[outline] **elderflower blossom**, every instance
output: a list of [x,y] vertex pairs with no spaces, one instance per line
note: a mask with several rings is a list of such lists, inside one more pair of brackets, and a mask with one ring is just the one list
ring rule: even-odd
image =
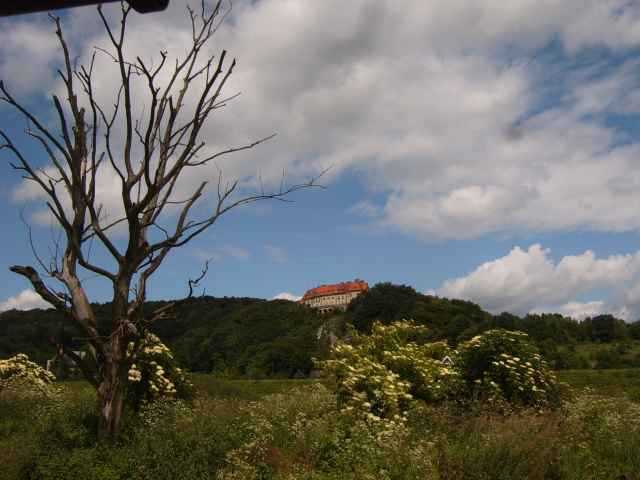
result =
[[167,346],[163,344],[157,336],[148,333],[136,348],[132,341],[129,345],[128,352],[129,356],[133,361],[128,372],[128,377],[132,399],[134,405],[163,398],[176,398],[191,390],[192,386],[181,369],[175,366],[172,354]]
[[[475,375],[469,380],[476,390],[490,392],[490,396],[498,395],[511,402],[529,405],[544,405],[557,398],[558,388],[555,377],[546,363],[527,340],[529,336],[522,332],[515,332],[499,329],[484,332],[479,341],[462,343],[460,347],[462,364],[463,368]],[[477,371],[476,365],[487,365],[482,371]]]
[[26,354],[20,353],[8,359],[4,359],[0,360],[0,392],[9,391],[21,395],[39,395],[50,396],[56,393],[53,383],[56,377],[50,372],[30,360]]
[[409,408],[416,398],[433,401],[444,399],[453,393],[460,382],[458,371],[442,359],[455,355],[444,342],[425,344],[417,343],[415,339],[424,338],[427,328],[410,321],[403,320],[390,325],[374,324],[371,335],[354,335],[349,343],[339,342],[333,347],[331,359],[319,363],[321,367],[336,380],[337,399],[342,412],[358,417],[381,433],[396,430],[406,423]]
[[137,368],[135,364],[132,364],[131,368],[129,369],[128,376],[129,381],[134,382],[140,382],[142,378],[142,373]]

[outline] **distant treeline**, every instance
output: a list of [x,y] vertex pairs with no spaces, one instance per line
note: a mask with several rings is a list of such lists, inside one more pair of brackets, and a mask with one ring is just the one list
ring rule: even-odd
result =
[[453,300],[420,294],[408,286],[382,283],[375,286],[352,302],[347,313],[348,320],[360,330],[366,331],[376,319],[386,323],[408,317],[431,327],[434,337],[447,340],[454,344],[472,337],[488,329],[499,328],[524,331],[536,341],[550,340],[559,344],[582,342],[610,342],[627,339],[640,339],[640,321],[629,324],[610,315],[602,315],[579,321],[557,314],[531,314],[521,317],[504,312],[498,315],[492,315],[481,309],[476,303],[460,300]]
[[[217,298],[206,296],[187,300],[176,308],[174,318],[160,320],[151,328],[173,351],[176,357],[184,367],[197,372],[213,372],[222,376],[273,377],[286,377],[308,374],[313,367],[311,358],[318,355],[319,349],[316,335],[324,319],[314,312],[296,303],[283,300],[268,301],[249,298]],[[73,348],[82,348],[83,342],[79,332],[62,319],[61,315],[52,310],[14,311],[0,313],[0,359],[22,351],[39,363],[43,363],[55,354],[55,344],[60,341]],[[107,334],[110,320],[110,303],[95,306],[100,334]],[[168,302],[150,302],[145,306],[150,312]]]
[[386,323],[403,318],[409,318],[431,327],[433,339],[444,339],[454,345],[490,329],[501,328],[527,332],[555,369],[640,367],[640,321],[628,323],[611,315],[601,315],[579,321],[557,314],[531,314],[521,317],[508,313],[493,315],[483,310],[475,303],[459,300],[453,300],[420,294],[408,286],[383,283],[372,287],[368,293],[357,298],[350,305],[345,318],[360,330],[366,331],[376,319]]
[[[221,376],[262,378],[308,375],[313,367],[312,358],[326,355],[328,334],[343,335],[348,323],[361,331],[367,331],[376,320],[386,323],[405,318],[429,326],[433,340],[445,339],[453,345],[489,329],[498,328],[526,331],[556,368],[572,368],[640,366],[640,354],[635,353],[633,340],[640,340],[640,322],[628,324],[609,315],[602,315],[579,322],[556,314],[530,315],[520,317],[506,313],[491,315],[472,302],[447,299],[420,294],[409,286],[380,283],[352,302],[347,312],[324,317],[308,307],[284,300],[269,301],[250,298],[216,298],[208,296],[190,299],[175,309],[175,319],[163,319],[151,328],[172,348],[179,361],[188,369],[198,372],[212,372]],[[56,341],[78,348],[82,347],[82,337],[53,310],[5,311],[0,316],[0,359],[22,351],[41,364],[54,355]],[[95,305],[101,332],[107,334],[111,308],[109,304]],[[167,302],[150,302],[145,307],[151,311]]]

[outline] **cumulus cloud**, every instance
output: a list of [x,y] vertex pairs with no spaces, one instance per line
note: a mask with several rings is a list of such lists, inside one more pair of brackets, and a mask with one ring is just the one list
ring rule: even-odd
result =
[[[279,181],[283,168],[292,181],[333,165],[328,181],[348,170],[357,172],[370,190],[382,199],[375,208],[365,198],[352,209],[372,222],[418,235],[443,238],[471,238],[488,233],[516,230],[593,229],[603,231],[638,230],[640,222],[635,206],[640,200],[640,147],[634,142],[621,142],[621,126],[605,121],[607,113],[637,114],[639,101],[633,93],[640,85],[636,62],[623,55],[640,44],[640,4],[623,0],[584,0],[578,10],[571,2],[526,0],[470,2],[460,0],[412,1],[406,2],[353,0],[315,2],[265,0],[238,4],[207,53],[216,54],[224,47],[240,60],[227,93],[243,93],[212,118],[203,135],[210,150],[237,145],[278,132],[274,141],[219,162],[231,179],[259,175],[267,185]],[[129,58],[152,58],[161,49],[180,55],[188,44],[190,32],[180,2],[173,2],[165,14],[132,17],[128,47]],[[97,95],[106,101],[116,90],[117,75],[108,74],[111,63],[101,55],[96,65]],[[605,49],[624,58],[619,63],[575,67],[582,52]],[[87,61],[94,46],[107,44],[102,30],[83,27],[82,42],[76,41],[81,60]],[[186,177],[176,192],[188,192],[194,183],[217,174],[213,165]],[[140,112],[150,104],[139,85],[134,88],[137,108]],[[49,73],[49,56],[36,57],[28,64]],[[557,54],[548,62],[543,54],[554,41]],[[80,27],[77,17],[87,13],[70,13],[69,22]]]
[[39,308],[44,309],[52,307],[40,297],[34,290],[26,289],[16,295],[11,297],[0,303],[0,312],[14,309],[19,310],[29,310]]
[[[640,275],[640,252],[624,255],[614,255],[599,259],[590,249],[579,255],[564,256],[556,262],[551,256],[551,252],[537,243],[524,250],[516,246],[505,256],[482,264],[465,276],[445,281],[441,287],[436,290],[436,294],[447,297],[468,299],[478,303],[493,313],[505,311],[520,314],[531,312],[554,311],[578,318],[604,312],[615,313],[629,320],[640,313],[636,300],[640,299],[640,287],[637,280]],[[624,298],[613,297],[606,301],[576,302],[576,297],[601,289],[614,289],[627,292]]]
[[283,300],[287,300],[295,302],[300,300],[303,297],[287,292],[283,292],[278,294],[271,298],[271,300],[276,300],[280,299]]

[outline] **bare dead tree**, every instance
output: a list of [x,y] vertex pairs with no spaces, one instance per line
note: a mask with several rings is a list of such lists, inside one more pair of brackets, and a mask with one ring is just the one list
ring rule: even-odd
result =
[[[235,59],[228,63],[226,50],[216,58],[203,58],[206,46],[224,18],[220,1],[209,12],[203,3],[199,13],[188,8],[192,37],[190,49],[184,58],[169,66],[167,52],[160,52],[160,62],[154,66],[138,57],[131,61],[125,54],[126,25],[130,7],[123,3],[119,28],[113,28],[99,6],[98,13],[110,42],[109,50],[96,49],[89,65],[76,67],[62,32],[60,18],[52,17],[64,62],[59,72],[65,91],[64,103],[57,95],[51,95],[58,131],[54,131],[29,110],[0,81],[0,99],[24,116],[29,126],[25,133],[39,144],[52,169],[37,168],[4,131],[0,131],[0,147],[12,153],[11,165],[46,194],[46,206],[64,234],[49,266],[38,257],[39,268],[46,277],[63,285],[65,291],[59,292],[47,285],[38,271],[31,266],[13,265],[10,270],[25,277],[39,295],[79,328],[87,339],[89,354],[82,358],[69,351],[88,381],[96,388],[99,420],[99,435],[103,438],[115,438],[120,430],[131,358],[126,347],[131,341],[137,347],[150,324],[167,315],[170,305],[145,316],[143,311],[148,281],[174,249],[181,247],[215,224],[222,215],[240,206],[267,199],[284,200],[291,192],[318,186],[319,175],[304,183],[288,186],[281,184],[277,191],[241,195],[238,181],[225,182],[219,169],[214,207],[202,218],[195,219],[194,207],[203,196],[207,182],[203,180],[186,199],[174,199],[178,180],[189,169],[209,164],[221,156],[253,148],[271,137],[211,153],[206,150],[200,134],[210,115],[229,101],[222,93],[236,65]],[[89,271],[112,284],[112,316],[109,336],[99,336],[94,310],[78,275]],[[107,221],[96,196],[98,174],[107,161],[120,180],[123,218]],[[96,53],[109,55],[121,84],[111,110],[98,103],[94,85],[94,64]],[[144,81],[150,101],[141,120],[134,118],[132,79]],[[91,259],[88,249],[91,242],[100,243],[108,253],[111,263],[105,266]],[[119,246],[113,235],[115,225],[127,228],[126,247]],[[172,219],[171,228],[160,225],[160,216]],[[188,107],[187,95],[195,95],[195,106]],[[124,126],[122,134],[116,133],[116,121]],[[191,295],[195,283],[191,280],[188,285]]]

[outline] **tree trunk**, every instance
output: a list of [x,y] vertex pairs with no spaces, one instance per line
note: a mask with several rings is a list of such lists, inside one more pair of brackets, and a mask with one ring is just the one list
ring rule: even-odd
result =
[[109,342],[109,355],[103,366],[103,375],[97,390],[98,424],[98,439],[103,440],[116,440],[119,434],[124,406],[127,386],[126,355],[126,341],[123,330],[119,328],[114,331]]
[[111,362],[105,368],[105,375],[97,390],[98,414],[98,438],[101,440],[115,440],[119,435],[126,391],[126,385],[118,371],[118,366]]

